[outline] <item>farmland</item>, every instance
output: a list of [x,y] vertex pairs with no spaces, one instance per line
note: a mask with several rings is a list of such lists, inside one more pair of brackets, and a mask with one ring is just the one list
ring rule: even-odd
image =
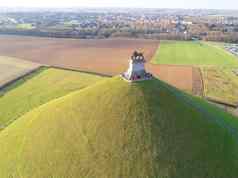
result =
[[35,28],[30,24],[26,24],[28,23],[24,24],[19,24],[16,26],[16,30],[17,29],[29,30]]
[[53,99],[58,98],[67,94],[73,91],[81,89],[95,83],[104,78],[99,76],[77,72],[62,70],[51,68],[43,68],[39,70],[26,77],[25,77],[6,88],[0,92],[0,130],[4,128],[11,123],[16,119],[27,112]]
[[223,102],[228,104],[237,105],[238,103],[238,89],[237,91],[238,85],[238,78],[232,71],[232,69],[228,68],[217,68],[212,67],[208,68],[202,68],[203,79],[204,83],[204,93],[205,97],[206,97],[219,102]]
[[114,38],[116,39],[96,40],[63,39],[43,38],[32,37],[12,36],[0,36],[0,55],[16,57],[38,63],[68,68],[100,73],[112,75],[118,74],[125,70],[128,66],[128,62],[129,58],[134,50],[139,50],[144,52],[146,59],[150,60],[154,54],[157,48],[159,43],[158,41],[148,40],[124,39]]
[[163,80],[172,85],[175,86],[180,89],[196,95],[201,95],[202,91],[202,79],[200,73],[199,68],[190,66],[174,65],[159,65],[147,64],[147,68],[151,71],[153,71],[153,74],[159,77],[159,79]]
[[[238,137],[235,131],[238,127],[238,123],[236,118],[203,100],[180,91],[155,78],[147,81],[128,83],[118,76],[111,78],[70,70],[65,70],[54,67],[42,67],[37,71],[24,77],[0,91],[0,143],[1,147],[0,156],[0,177],[6,178],[31,177],[79,177],[116,177],[121,176],[130,178],[135,177],[185,177],[189,178],[195,174],[204,177],[225,177],[228,169],[230,177],[237,174],[237,163],[233,161],[238,154],[236,141]],[[99,40],[95,41],[83,40],[84,43],[74,48],[68,47],[74,43],[82,43],[82,40],[50,39],[42,38],[42,49],[36,41],[20,42],[18,48],[22,47],[22,51],[13,50],[11,46],[5,48],[8,55],[26,55],[27,60],[44,64],[66,68],[113,75],[124,71],[128,66],[128,60],[134,47],[138,50],[142,50],[148,45],[146,54],[148,62],[153,55],[157,42],[153,46],[149,46],[147,40],[144,47],[142,40],[140,46],[132,40]],[[231,76],[231,62],[214,64],[215,72],[199,64],[193,65],[147,64],[146,68],[161,79],[193,94],[202,95],[202,80],[199,67],[203,69],[203,78],[205,85],[205,95],[229,102],[236,102],[237,91],[233,88],[238,86],[235,76]],[[199,53],[195,53],[193,59],[198,60]],[[214,162],[214,158],[220,159],[219,163]],[[216,70],[223,65],[221,72]],[[60,44],[62,45],[57,49],[53,48]],[[45,46],[48,39],[49,47]],[[21,44],[27,45],[24,49]],[[205,163],[204,167],[199,166]]]
[[[238,83],[238,77],[231,71],[238,68],[238,58],[226,51],[222,43],[192,41],[194,42],[162,41],[155,55],[152,60],[152,64],[160,64],[159,66],[174,66],[176,70],[180,65],[180,67],[185,69],[181,70],[180,74],[188,75],[190,78],[184,76],[184,80],[179,80],[183,77],[175,77],[179,74],[174,69],[170,72],[168,72],[168,76],[175,72],[174,78],[169,80],[174,80],[173,84],[178,80],[180,81],[174,86],[179,85],[185,85],[180,88],[187,89],[184,86],[191,87],[192,84],[193,93],[197,93],[196,91],[197,89],[201,91],[199,95],[204,96],[209,99],[213,101],[230,105],[234,105],[234,106],[238,104],[238,95],[237,91]],[[200,67],[201,72],[194,71],[192,76],[191,68],[196,68],[198,71]],[[159,74],[163,77],[166,74],[165,71],[163,75]],[[199,72],[200,74],[200,85],[199,82]],[[158,70],[162,73],[163,71],[162,69]]]
[[160,47],[156,54],[152,60],[154,64],[164,64],[183,65],[204,66],[219,66],[234,67],[238,67],[238,60],[235,56],[231,55],[224,50],[224,49],[211,45],[207,43],[199,42],[182,42],[174,41],[170,42],[166,41],[162,41],[164,42],[161,42]]
[[[15,36],[0,36],[0,40],[4,43],[0,43],[0,54],[5,55],[23,58],[27,60],[44,64],[74,69],[100,73],[111,75],[116,75],[127,69],[129,58],[134,50],[140,50],[145,53],[145,56],[148,61],[151,60],[155,53],[159,44],[159,41],[145,40],[119,39],[97,40],[85,40],[63,39],[29,37]],[[146,68],[155,75],[174,86],[183,90],[189,91],[193,91],[192,82],[192,76],[191,76],[193,68],[189,67],[172,66],[164,65],[152,65],[148,62]]]
[[[211,43],[186,42],[164,41],[159,45],[159,41],[147,40],[123,39],[121,38],[98,40],[65,39],[43,38],[32,37],[12,36],[0,36],[0,40],[4,43],[0,43],[0,55],[6,55],[16,57],[23,58],[29,61],[49,65],[79,70],[99,73],[111,75],[116,75],[126,70],[128,66],[128,60],[134,50],[140,50],[145,53],[145,56],[148,61],[153,58],[153,63],[147,63],[146,68],[156,76],[174,86],[185,91],[196,94],[202,95],[202,79],[198,67],[205,66],[224,66],[233,67],[238,66],[238,60],[227,52]],[[164,59],[160,57],[164,55]]]
[[0,87],[9,82],[33,70],[34,70],[40,66],[39,64],[30,62],[15,58],[12,58],[4,56],[0,56]]

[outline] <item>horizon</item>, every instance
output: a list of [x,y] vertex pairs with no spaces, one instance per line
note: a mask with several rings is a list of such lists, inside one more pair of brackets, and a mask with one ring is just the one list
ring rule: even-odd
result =
[[46,0],[41,0],[40,2],[36,2],[29,0],[21,0],[23,1],[15,0],[10,0],[0,3],[0,8],[41,8],[39,9],[46,8],[54,9],[71,8],[133,8],[138,9],[142,8],[149,9],[193,9],[216,10],[238,10],[238,8],[233,8],[238,6],[238,1],[234,0],[227,0],[229,1],[221,0],[218,2],[215,0],[203,0],[192,2],[188,0],[179,0],[175,2],[172,0],[163,1],[149,0],[143,0],[139,1],[133,0],[122,1],[116,0],[104,0],[100,1],[94,0],[78,0],[80,1],[72,0],[63,0],[59,2],[55,0],[48,1]]
[[14,9],[18,8],[27,9],[153,9],[151,10],[155,9],[170,10],[219,10],[234,11],[238,11],[238,7],[237,9],[232,8],[234,9],[215,8],[187,8],[177,7],[173,8],[167,7],[133,7],[127,6],[129,7],[117,6],[107,6],[103,7],[93,6],[71,6],[65,7],[57,6],[53,7],[49,6],[36,7],[32,6],[1,6],[0,4],[0,9],[4,9],[2,8],[9,9]]

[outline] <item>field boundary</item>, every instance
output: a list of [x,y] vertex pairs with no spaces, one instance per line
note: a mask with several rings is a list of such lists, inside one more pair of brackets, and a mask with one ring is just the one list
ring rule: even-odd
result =
[[[213,84],[217,87],[215,88],[223,87],[222,84],[225,80],[225,82],[229,81],[229,83],[232,83],[233,80],[228,74],[225,70],[225,68],[220,68],[212,67],[212,68],[200,68],[202,73],[204,90],[204,98],[209,101],[216,104],[222,105],[226,107],[238,108],[238,103],[237,98],[227,99],[226,95],[222,93],[231,92],[229,87],[229,91],[217,89],[220,93],[213,92],[214,89],[212,89],[212,92],[207,92],[209,91],[209,87],[214,86],[211,84]],[[210,69],[213,72],[210,76],[209,73]],[[234,89],[234,85],[230,88]],[[214,82],[214,83],[211,82],[215,81]]]
[[234,104],[225,102],[220,100],[217,100],[213,98],[209,97],[204,97],[205,99],[209,101],[214,103],[223,105],[228,107],[237,108],[238,108],[238,104]]
[[201,71],[199,67],[196,67],[192,66],[192,92],[195,96],[196,95],[203,97],[204,95],[204,87],[203,82],[202,75]]
[[157,65],[159,64],[156,64],[155,60],[156,61],[155,59],[157,55],[158,52],[159,54],[160,50],[161,42],[160,40],[158,46],[150,60],[148,61],[150,64]]
[[75,72],[79,72],[87,74],[95,75],[103,77],[112,77],[114,76],[110,75],[94,72],[87,71],[74,69],[67,68],[55,66],[43,65],[42,65],[38,67],[29,71],[26,73],[8,82],[1,86],[0,87],[0,91],[3,91],[8,87],[18,81],[36,72],[41,69],[47,68],[51,68],[56,69],[70,71]]
[[198,67],[198,68],[200,75],[201,79],[200,77],[201,81],[202,89],[202,97],[206,96],[205,95],[205,86],[203,76],[202,71],[200,67]]
[[105,74],[95,72],[85,71],[87,70],[73,69],[65,67],[56,66],[52,65],[53,66],[49,66],[47,67],[58,69],[71,71],[76,72],[80,72],[93,75],[97,75],[103,77],[113,77],[113,75]]
[[202,42],[208,45],[216,48],[220,50],[222,50],[228,54],[237,58],[238,58],[238,56],[235,55],[224,48],[219,46],[215,44],[212,44],[208,42]]
[[3,90],[19,80],[21,80],[21,79],[26,77],[31,74],[32,74],[37,71],[43,68],[48,67],[46,66],[40,66],[36,68],[31,70],[20,76],[8,82],[1,86],[0,85],[0,90]]

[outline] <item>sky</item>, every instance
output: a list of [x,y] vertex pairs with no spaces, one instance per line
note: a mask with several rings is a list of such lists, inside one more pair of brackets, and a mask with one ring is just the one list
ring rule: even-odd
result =
[[198,9],[202,8],[209,9],[238,9],[238,0],[0,0],[0,7],[56,7],[60,7],[58,8],[66,7],[64,8],[71,7],[129,7],[150,8],[171,8]]

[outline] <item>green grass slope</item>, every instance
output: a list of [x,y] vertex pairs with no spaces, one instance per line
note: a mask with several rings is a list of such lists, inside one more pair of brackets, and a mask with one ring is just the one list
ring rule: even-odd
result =
[[4,128],[11,123],[16,119],[34,108],[46,103],[51,100],[65,95],[73,91],[81,89],[95,83],[104,78],[99,76],[82,73],[51,68],[44,68],[16,82],[7,88],[3,91],[0,91],[0,130]]
[[165,64],[184,65],[215,66],[217,66],[238,67],[238,58],[230,54],[223,49],[208,43],[192,42],[166,41],[162,41],[159,48],[156,53],[153,59],[152,60],[153,63],[158,64]]
[[132,84],[126,82],[117,76],[99,83],[50,102],[28,113],[16,121],[0,133],[0,178],[17,178],[21,177],[28,178],[108,178],[225,178],[238,178],[238,148],[236,132],[238,125],[229,114],[217,109],[201,100],[190,97],[156,79]]

